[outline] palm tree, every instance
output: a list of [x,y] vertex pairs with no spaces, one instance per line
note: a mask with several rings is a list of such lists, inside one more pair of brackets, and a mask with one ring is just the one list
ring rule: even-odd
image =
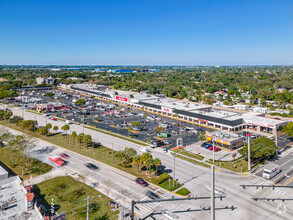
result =
[[141,156],[140,155],[136,155],[134,156],[132,161],[135,166],[136,164],[138,168],[137,173],[139,172],[139,166],[141,162]]
[[80,144],[80,148],[81,148],[81,144],[84,136],[84,133],[79,133],[81,134],[77,135],[77,140],[78,140]]
[[65,125],[61,127],[62,130],[66,132],[67,135],[67,131],[70,129],[69,125]]
[[147,152],[142,154],[141,159],[142,163],[144,163],[147,159],[152,158],[152,155],[149,153]]
[[56,133],[59,128],[57,127],[59,126],[54,126],[53,129],[55,132]]
[[73,138],[75,144],[76,136],[77,138],[77,134],[74,130],[71,134],[72,139]]
[[159,158],[155,158],[153,161],[153,163],[156,167],[156,174],[157,176],[158,166],[162,165],[161,164],[161,160]]
[[147,168],[148,173],[150,174],[149,169],[153,166],[154,162],[153,164],[153,159],[152,158],[148,158],[145,162],[145,164]]
[[12,116],[12,112],[8,111],[6,111],[3,116],[4,119],[7,120]]
[[88,135],[84,135],[82,139],[82,142],[85,143],[86,143],[86,147],[88,147],[88,146],[92,141],[92,136],[87,134]]
[[48,123],[46,126],[46,127],[48,130],[49,132],[52,127],[52,124]]

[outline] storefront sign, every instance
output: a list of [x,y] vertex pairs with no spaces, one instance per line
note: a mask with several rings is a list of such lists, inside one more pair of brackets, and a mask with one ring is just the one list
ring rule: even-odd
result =
[[119,96],[116,96],[115,99],[120,101],[127,102],[128,102],[128,98],[123,97]]
[[161,107],[161,109],[163,112],[172,113],[172,109],[171,108]]

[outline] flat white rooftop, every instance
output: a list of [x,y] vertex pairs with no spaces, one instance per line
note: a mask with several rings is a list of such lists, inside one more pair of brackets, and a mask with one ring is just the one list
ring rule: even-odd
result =
[[25,191],[23,186],[20,186],[21,181],[19,177],[15,175],[15,177],[8,178],[0,181],[0,204],[2,204],[6,203],[8,207],[4,210],[0,212],[0,219],[7,219],[28,220],[35,220],[39,219],[35,210],[31,209],[27,210],[26,197],[26,191]]

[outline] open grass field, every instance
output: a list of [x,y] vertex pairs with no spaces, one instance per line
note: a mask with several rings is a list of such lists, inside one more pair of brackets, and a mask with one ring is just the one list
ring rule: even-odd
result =
[[119,210],[113,211],[111,206],[109,204],[110,199],[101,193],[90,187],[80,182],[79,182],[68,176],[64,176],[62,177],[57,177],[43,182],[37,185],[40,191],[40,195],[50,204],[53,199],[55,205],[56,205],[58,214],[59,213],[65,210],[66,214],[66,219],[71,220],[82,219],[86,219],[86,211],[87,197],[90,196],[90,219],[101,219],[105,220],[107,219],[111,220],[118,219]]
[[53,167],[49,165],[41,162],[37,160],[30,158],[31,162],[30,161],[31,166],[29,171],[24,172],[24,175],[22,175],[22,167],[15,162],[12,165],[12,161],[18,156],[14,153],[11,153],[8,147],[2,147],[4,148],[0,148],[0,161],[3,163],[16,174],[20,176],[20,178],[25,179],[29,179],[32,174],[33,178],[35,176],[43,174],[49,172],[52,168]]

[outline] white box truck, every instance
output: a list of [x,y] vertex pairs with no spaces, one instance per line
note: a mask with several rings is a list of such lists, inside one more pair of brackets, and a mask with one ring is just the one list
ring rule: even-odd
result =
[[271,164],[267,166],[264,169],[263,173],[263,177],[267,179],[270,179],[277,175],[277,174],[281,172],[280,166],[275,164]]

